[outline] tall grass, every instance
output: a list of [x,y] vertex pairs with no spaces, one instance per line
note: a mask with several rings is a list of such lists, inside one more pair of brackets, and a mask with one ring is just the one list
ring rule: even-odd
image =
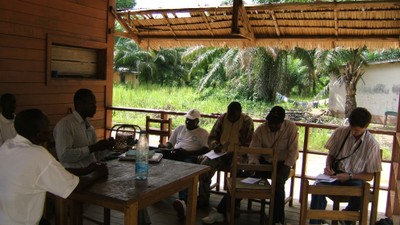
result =
[[[196,89],[188,87],[162,87],[158,85],[142,85],[138,86],[114,85],[113,92],[113,106],[141,108],[167,110],[185,112],[193,108],[197,109],[202,113],[207,114],[218,113],[222,113],[226,112],[227,107],[231,101],[238,101],[242,104],[243,112],[247,113],[253,118],[263,118],[272,106],[272,105],[262,102],[252,101],[244,99],[234,99],[228,96],[235,96],[228,93],[224,90],[216,89],[214,94],[205,96],[198,93]],[[311,129],[309,140],[309,149],[318,151],[327,152],[324,146],[331,134],[333,130],[321,129]],[[146,114],[142,113],[114,111],[112,119],[113,123],[125,123],[136,124],[141,127],[145,127],[145,120]],[[200,118],[200,125],[207,130],[210,131],[216,119]],[[174,128],[184,123],[184,116],[171,116]],[[388,160],[391,156],[390,146],[383,146],[380,140],[381,146],[384,150],[384,158]],[[299,128],[299,148],[302,148],[303,144],[305,128]],[[286,110],[289,106],[282,105]],[[255,124],[255,128],[259,125],[260,124]],[[153,117],[158,115],[149,115]]]
[[[202,113],[206,114],[219,113],[221,114],[226,112],[228,104],[232,101],[238,101],[242,104],[243,112],[248,113],[251,117],[256,118],[265,117],[265,112],[269,111],[272,106],[265,103],[246,100],[233,99],[221,94],[210,95],[206,97],[198,93],[196,89],[188,87],[162,87],[158,85],[142,85],[138,86],[114,85],[113,92],[113,105],[116,106],[154,109],[167,110],[186,112],[193,108],[197,109]],[[113,123],[132,123],[144,126],[145,120],[145,116],[143,113],[123,112],[113,112]],[[210,130],[215,120],[213,119],[205,119],[201,119],[202,126],[206,129]],[[173,120],[173,126],[175,127],[184,123],[184,117],[180,116],[172,116]]]

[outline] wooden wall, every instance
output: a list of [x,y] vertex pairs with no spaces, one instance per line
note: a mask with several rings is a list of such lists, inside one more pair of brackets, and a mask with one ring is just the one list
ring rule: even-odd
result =
[[[114,19],[109,10],[109,6],[115,6],[115,0],[14,0],[10,1],[2,1],[0,7],[0,95],[8,92],[16,95],[17,103],[17,112],[29,108],[40,108],[50,117],[52,127],[64,116],[68,113],[68,108],[73,108],[73,93],[80,88],[88,88],[94,91],[97,98],[97,112],[92,121],[100,138],[104,136],[107,123],[112,123],[104,109],[106,105],[112,105],[113,48],[114,44],[114,38],[108,31],[114,27]],[[48,59],[47,55],[48,39],[53,36],[76,40],[83,45],[88,42],[93,42],[105,46],[107,56],[105,69],[106,79],[93,81],[83,80],[65,80],[54,82],[48,82]]]

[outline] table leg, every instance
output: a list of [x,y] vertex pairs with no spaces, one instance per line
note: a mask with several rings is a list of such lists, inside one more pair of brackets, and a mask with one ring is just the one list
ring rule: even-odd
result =
[[138,219],[138,202],[135,202],[127,208],[125,210],[124,215],[124,225],[137,225]]
[[194,176],[196,177],[193,177],[191,184],[188,188],[188,200],[187,204],[186,221],[186,225],[194,225],[196,222],[196,217],[197,197],[197,192],[198,176]]

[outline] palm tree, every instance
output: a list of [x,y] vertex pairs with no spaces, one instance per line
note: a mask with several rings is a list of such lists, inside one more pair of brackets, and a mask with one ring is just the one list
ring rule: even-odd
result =
[[305,72],[302,77],[303,77],[303,81],[299,81],[304,85],[302,89],[305,95],[312,94],[313,96],[317,94],[317,85],[318,83],[324,86],[326,85],[320,79],[324,74],[324,68],[325,66],[324,61],[329,51],[321,50],[322,49],[305,50],[305,49],[297,47],[293,49],[293,56],[301,60],[302,64],[307,68]]
[[356,99],[357,83],[362,77],[364,73],[364,69],[368,64],[365,58],[365,54],[367,54],[367,47],[352,49],[348,49],[336,48],[335,50],[331,51],[327,58],[327,68],[330,73],[337,78],[337,82],[342,85],[343,83],[345,86],[346,93],[345,110],[345,116],[348,117],[351,111],[357,107]]

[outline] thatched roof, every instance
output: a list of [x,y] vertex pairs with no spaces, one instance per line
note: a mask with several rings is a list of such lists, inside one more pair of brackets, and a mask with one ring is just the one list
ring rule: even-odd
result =
[[305,48],[322,48],[329,49],[340,46],[351,48],[361,47],[365,45],[371,49],[388,48],[400,48],[400,1],[385,1],[343,2],[339,3],[329,2],[272,4],[252,5],[243,6],[241,0],[235,0],[234,6],[195,8],[133,10],[113,13],[127,32],[114,34],[134,39],[141,47],[154,49],[171,47],[200,45],[211,46],[266,46],[284,48],[300,47]]

